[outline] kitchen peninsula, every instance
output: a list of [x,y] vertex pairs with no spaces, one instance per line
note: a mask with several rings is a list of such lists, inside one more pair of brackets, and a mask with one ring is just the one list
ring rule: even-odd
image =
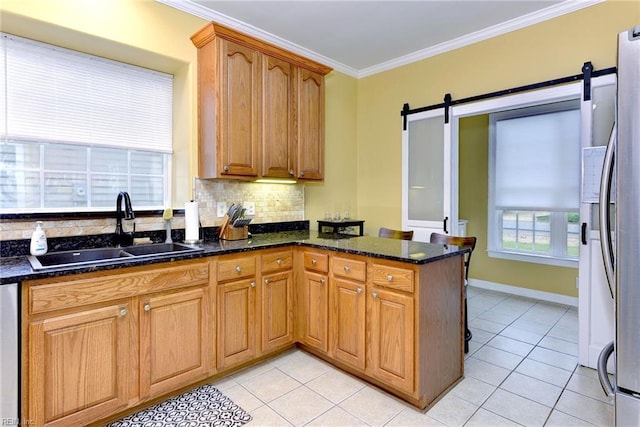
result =
[[128,260],[94,266],[33,271],[25,257],[2,258],[1,283],[22,282],[22,417],[38,424],[75,425],[111,420],[200,383],[224,376],[286,350],[295,345],[344,370],[386,390],[422,410],[431,405],[463,377],[463,249],[425,243],[364,236],[337,240],[321,238],[312,231],[255,234],[248,240],[206,242],[199,252],[140,260]]

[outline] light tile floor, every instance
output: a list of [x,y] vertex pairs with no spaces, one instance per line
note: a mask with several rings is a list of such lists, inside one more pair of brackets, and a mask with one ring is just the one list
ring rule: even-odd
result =
[[469,323],[473,336],[465,362],[465,378],[429,410],[423,413],[370,385],[338,370],[318,359],[298,350],[290,352],[215,383],[219,389],[254,417],[249,426],[520,426],[613,426],[613,403],[602,393],[595,370],[577,365],[578,308],[469,287],[468,292]]

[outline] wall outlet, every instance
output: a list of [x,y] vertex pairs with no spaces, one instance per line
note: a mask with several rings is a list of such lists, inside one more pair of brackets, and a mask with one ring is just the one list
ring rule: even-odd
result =
[[244,201],[243,203],[243,207],[246,209],[245,214],[245,215],[250,216],[254,216],[255,214],[255,202],[251,201]]
[[225,202],[218,202],[216,203],[217,213],[217,217],[219,218],[224,217],[225,213],[226,215],[228,210],[227,206],[227,203]]

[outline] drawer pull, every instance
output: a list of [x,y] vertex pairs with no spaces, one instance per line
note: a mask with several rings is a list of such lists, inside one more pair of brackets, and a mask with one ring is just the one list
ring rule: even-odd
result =
[[235,270],[236,270],[239,274],[242,270],[241,266],[236,266]]
[[348,266],[344,266],[344,271],[346,272],[348,272],[352,269]]
[[357,294],[361,294],[362,292],[362,288],[357,288],[356,292]]
[[276,262],[276,264],[281,265],[283,261],[281,260],[283,259],[277,259]]
[[144,305],[144,311],[148,311],[146,312],[150,311],[151,307],[150,308],[150,303],[149,305],[148,303]]
[[312,265],[316,265],[318,261],[316,259],[312,259],[311,262]]
[[393,279],[393,276],[390,274],[388,274],[386,278],[390,283]]
[[121,318],[122,317],[123,317],[127,315],[128,313],[127,309],[123,308],[124,309],[121,309],[119,314]]
[[372,296],[374,299],[378,297],[378,294],[374,292],[373,294],[372,292]]

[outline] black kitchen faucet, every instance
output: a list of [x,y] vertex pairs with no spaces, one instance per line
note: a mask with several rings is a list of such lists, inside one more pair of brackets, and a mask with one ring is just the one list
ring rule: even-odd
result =
[[[118,194],[116,202],[116,218],[115,241],[116,246],[129,246],[133,244],[135,229],[135,222],[133,225],[133,230],[130,232],[124,232],[122,225],[122,219],[129,220],[135,219],[135,215],[133,211],[129,194],[123,191]],[[124,214],[122,210],[122,202],[124,199]]]

